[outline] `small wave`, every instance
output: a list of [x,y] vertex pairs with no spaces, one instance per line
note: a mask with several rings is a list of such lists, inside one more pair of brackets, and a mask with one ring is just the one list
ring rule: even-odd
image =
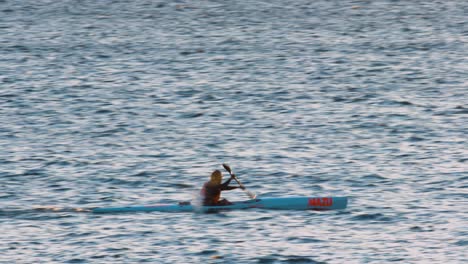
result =
[[392,221],[392,218],[380,213],[375,213],[377,214],[363,214],[355,216],[351,218],[352,220],[361,221],[375,221],[384,222],[388,222]]
[[408,106],[413,106],[414,104],[412,102],[403,100],[393,100],[386,102],[391,105]]
[[458,106],[454,109],[457,110],[453,113],[456,114],[468,114],[468,108],[466,108],[462,106]]
[[261,222],[271,220],[275,218],[272,216],[268,216],[266,217],[261,217],[257,219],[254,220],[259,221]]
[[455,243],[454,244],[458,246],[468,246],[468,240],[461,240],[459,241],[458,241]]
[[207,256],[205,255],[211,255],[219,253],[215,250],[203,250],[199,252],[197,252],[197,255],[203,255]]
[[152,176],[152,173],[148,171],[141,171],[143,172],[139,172],[130,176],[134,177],[148,177]]
[[170,154],[164,153],[159,153],[157,154],[146,154],[138,155],[138,157],[145,158],[171,158],[175,156]]
[[294,243],[301,243],[299,244],[306,243],[319,243],[323,242],[323,240],[312,238],[306,237],[300,238],[302,237],[290,237],[286,239],[291,242]]
[[417,142],[424,141],[425,139],[421,137],[416,136],[412,136],[408,138],[407,141],[412,142]]
[[115,111],[108,109],[98,109],[100,110],[96,110],[95,113],[96,114],[107,114],[112,113]]
[[298,263],[317,264],[323,264],[327,262],[325,262],[317,261],[309,257],[301,256],[284,256],[278,255],[274,254],[276,255],[271,255],[259,257],[256,260],[257,263],[265,264],[276,263]]
[[19,179],[21,177],[38,176],[46,176],[46,171],[43,169],[32,169],[28,170],[25,170],[23,173],[17,174],[6,175],[6,177],[11,177],[15,179]]
[[175,184],[170,184],[168,185],[177,189],[182,189],[193,188],[194,186],[190,184],[180,183],[173,183]]
[[435,115],[440,116],[460,115],[468,114],[468,108],[464,108],[463,106],[458,106],[454,108],[453,109],[440,111],[436,112]]
[[102,179],[102,182],[108,183],[112,183],[114,185],[133,186],[133,187],[146,185],[148,182],[144,180],[142,181],[138,180],[134,181],[122,179],[114,178],[109,178],[105,179]]
[[185,113],[180,116],[182,118],[195,118],[200,117],[204,115],[204,113]]
[[257,258],[257,263],[262,264],[268,264],[277,262],[277,259],[273,257],[259,257],[261,258]]
[[313,259],[309,257],[297,256],[289,256],[283,261],[286,263],[299,263],[316,264],[323,264],[327,262],[322,262],[314,260]]
[[92,137],[94,138],[111,137],[116,135],[117,134],[124,132],[126,132],[126,129],[122,128],[117,128],[113,129],[110,129],[102,131],[96,132],[92,132]]
[[427,229],[426,227],[426,229],[422,227],[418,226],[414,226],[412,227],[408,230],[415,232],[430,232],[435,231],[431,228]]
[[[0,94],[0,98],[14,98],[20,96],[16,94],[12,94],[8,93],[6,94]],[[9,79],[5,78],[4,77],[3,82],[7,83],[5,82],[8,82],[8,80]]]
[[369,175],[363,176],[362,179],[365,180],[386,180],[388,179],[378,174],[371,174]]
[[87,263],[87,260],[86,259],[82,259],[74,258],[75,259],[68,260],[67,263]]

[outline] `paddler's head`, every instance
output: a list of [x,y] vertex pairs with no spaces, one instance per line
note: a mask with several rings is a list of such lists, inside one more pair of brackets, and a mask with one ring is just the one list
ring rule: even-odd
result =
[[210,182],[214,184],[221,184],[222,178],[223,176],[221,172],[222,171],[216,170],[214,171],[213,171],[211,175],[211,179]]

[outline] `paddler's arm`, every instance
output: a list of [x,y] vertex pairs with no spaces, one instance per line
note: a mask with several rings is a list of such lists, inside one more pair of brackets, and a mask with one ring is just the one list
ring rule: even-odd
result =
[[231,190],[239,188],[238,186],[228,186],[226,187],[222,187],[221,191],[222,190]]
[[235,175],[232,175],[231,177],[222,184],[221,183],[221,188],[219,189],[224,190],[231,190],[236,189],[241,187],[235,186],[229,186],[230,183],[233,178],[234,180]]
[[221,188],[222,190],[226,190],[226,188],[228,188],[230,183],[233,178],[234,177],[231,177],[223,183],[221,184]]

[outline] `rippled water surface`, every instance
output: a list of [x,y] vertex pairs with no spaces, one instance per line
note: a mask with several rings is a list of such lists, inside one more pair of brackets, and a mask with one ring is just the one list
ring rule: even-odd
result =
[[[468,118],[467,1],[174,1],[92,1],[0,0],[0,230],[0,263],[464,263],[468,257],[468,147],[467,142]],[[332,212],[244,210],[209,214],[175,213],[151,213],[98,215],[84,212],[35,210],[40,207],[83,208],[177,202],[191,199],[213,169],[221,169],[220,163],[228,162],[248,189],[264,197],[303,196],[348,196],[350,200],[347,210]],[[235,190],[223,194],[232,201],[248,199],[243,192]]]

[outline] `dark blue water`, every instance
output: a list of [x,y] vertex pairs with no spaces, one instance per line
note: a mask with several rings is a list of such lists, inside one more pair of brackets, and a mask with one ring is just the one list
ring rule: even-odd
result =
[[[467,1],[244,1],[28,1],[0,0],[0,263],[438,263],[465,263],[468,243],[468,118]],[[101,206],[138,205],[191,199],[213,169],[221,169],[220,163],[229,162],[247,188],[262,196],[329,195],[350,197],[349,209],[339,212],[279,211],[254,210],[207,214],[178,214],[156,213],[101,215],[69,211],[37,211],[39,207],[87,208]],[[245,200],[246,195],[236,190],[224,194],[229,200]]]

